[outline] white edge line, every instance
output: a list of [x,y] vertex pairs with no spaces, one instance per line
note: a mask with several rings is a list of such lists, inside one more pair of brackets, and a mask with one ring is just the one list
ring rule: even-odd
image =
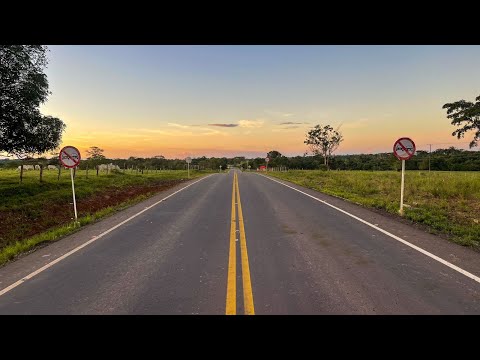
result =
[[478,283],[480,283],[480,277],[477,276],[437,256],[393,234],[352,214],[329,203],[323,200],[317,198],[300,190],[269,177],[261,174],[257,174],[294,190],[301,193],[326,205],[351,217],[373,228],[378,231],[383,233],[396,240],[410,247],[431,258],[456,271],[472,279]]
[[56,259],[33,272],[24,277],[0,291],[0,296],[1,296],[10,291],[21,284],[42,272],[88,245],[97,240],[138,216],[148,210],[169,198],[181,191],[215,174],[210,174],[178,190],[166,197],[145,208],[137,213],[100,234]]

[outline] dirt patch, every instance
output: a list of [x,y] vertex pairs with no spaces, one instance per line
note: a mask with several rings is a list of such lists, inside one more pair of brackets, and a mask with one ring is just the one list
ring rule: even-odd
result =
[[[21,209],[0,211],[0,248],[24,239],[28,238],[57,226],[66,224],[73,220],[73,206],[71,202],[50,202],[46,201],[41,207],[33,207],[28,205]],[[120,188],[116,187],[108,188],[103,189],[101,192],[82,199],[78,199],[77,204],[78,217],[82,217],[87,215],[91,215],[98,211],[108,207],[115,206],[142,195],[150,195],[170,188],[186,180],[166,180],[164,181],[143,185],[134,185]]]

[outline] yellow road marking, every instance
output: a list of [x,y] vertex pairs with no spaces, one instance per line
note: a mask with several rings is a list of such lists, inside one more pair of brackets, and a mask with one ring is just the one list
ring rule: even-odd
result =
[[228,274],[227,283],[226,308],[226,315],[236,315],[236,240],[236,224],[235,201],[235,181],[233,181],[232,188],[232,195],[231,218],[230,240]]
[[234,181],[236,185],[236,189],[238,208],[239,225],[240,235],[241,260],[242,266],[242,279],[243,285],[244,303],[245,315],[254,315],[254,305],[253,296],[249,266],[247,247],[244,226],[243,216],[241,204],[240,194],[237,176],[235,172]]

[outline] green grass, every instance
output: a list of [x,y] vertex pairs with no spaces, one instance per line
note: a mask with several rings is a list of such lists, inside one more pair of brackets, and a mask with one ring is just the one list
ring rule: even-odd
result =
[[[180,170],[166,170],[141,174],[127,172],[123,173],[101,174],[97,176],[91,170],[87,180],[85,171],[78,171],[75,180],[75,188],[77,203],[93,202],[92,211],[87,208],[79,212],[79,225],[74,225],[73,220],[72,190],[69,171],[62,171],[61,178],[57,180],[58,173],[53,171],[44,171],[44,183],[39,183],[39,171],[24,172],[23,184],[19,184],[19,173],[11,170],[0,170],[0,265],[13,258],[19,254],[30,250],[39,244],[50,241],[55,241],[66,235],[78,230],[78,226],[83,226],[146,199],[162,189],[172,186],[179,181],[187,180],[187,172]],[[190,179],[196,178],[210,173],[210,171],[190,171]]]
[[[404,217],[415,222],[426,225],[432,233],[446,234],[451,241],[480,250],[480,172],[447,172],[407,171],[405,175],[405,187],[404,204],[406,204]],[[341,197],[365,206],[384,210],[393,214],[398,214],[400,198],[400,189],[401,173],[393,171],[335,171],[295,170],[286,172],[268,172],[270,176],[282,179],[328,194]]]
[[53,242],[58,240],[79,230],[83,226],[84,226],[111,215],[130,206],[145,200],[150,196],[146,195],[141,195],[130,200],[123,202],[116,206],[110,206],[91,214],[79,218],[78,223],[70,222],[64,225],[56,227],[29,238],[18,241],[11,245],[9,245],[0,250],[0,266],[19,255],[28,251],[46,242]]
[[[22,185],[19,182],[19,173],[14,170],[0,170],[0,211],[8,209],[22,208],[25,204],[38,204],[53,200],[57,200],[72,199],[70,173],[68,170],[63,169],[59,180],[57,180],[58,171],[44,171],[43,183],[39,183],[39,171],[25,171]],[[76,198],[81,199],[107,188],[123,188],[127,186],[145,185],[152,184],[159,181],[172,180],[187,179],[187,171],[179,170],[164,170],[156,172],[152,171],[148,173],[140,174],[133,172],[105,174],[101,173],[97,177],[94,171],[90,170],[86,179],[86,170],[82,170],[76,172],[75,185]],[[194,178],[206,173],[208,171],[190,171],[190,177]]]

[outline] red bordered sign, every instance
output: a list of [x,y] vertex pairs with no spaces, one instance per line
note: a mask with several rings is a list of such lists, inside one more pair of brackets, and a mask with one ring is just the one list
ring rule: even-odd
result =
[[415,154],[416,148],[415,144],[412,139],[406,137],[402,137],[395,142],[393,148],[394,155],[400,160],[407,160],[409,159]]
[[270,159],[267,157],[265,158],[265,162],[267,162],[268,163]]
[[78,166],[80,162],[81,158],[81,157],[80,153],[78,149],[72,146],[67,146],[63,148],[62,148],[59,154],[59,159],[60,161],[65,167],[70,168],[74,168]]

